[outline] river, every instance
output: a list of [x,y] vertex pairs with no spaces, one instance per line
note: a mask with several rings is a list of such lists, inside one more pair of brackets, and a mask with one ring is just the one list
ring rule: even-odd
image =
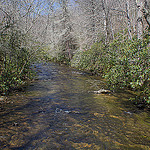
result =
[[101,94],[94,94],[93,91],[105,88],[105,84],[103,80],[98,77],[92,76],[90,74],[53,63],[42,63],[33,65],[33,68],[38,72],[37,75],[38,80],[36,80],[26,87],[25,92],[18,92],[14,93],[8,97],[5,103],[0,102],[0,149],[5,150],[150,150],[150,113],[142,110],[139,110],[130,104],[128,100],[130,94],[126,92],[113,93],[109,95]]

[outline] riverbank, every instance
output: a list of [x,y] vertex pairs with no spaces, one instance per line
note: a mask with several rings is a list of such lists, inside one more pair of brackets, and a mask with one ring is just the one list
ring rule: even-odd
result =
[[149,62],[149,50],[148,43],[149,43],[148,39],[142,40],[133,39],[132,41],[125,37],[121,40],[121,35],[118,35],[118,39],[115,40],[107,45],[105,45],[102,41],[93,44],[90,49],[77,52],[71,61],[71,66],[74,67],[92,72],[94,74],[103,76],[104,80],[105,78],[109,89],[112,90],[119,89],[123,90],[128,89],[136,92],[136,97],[131,99],[134,103],[139,105],[139,104],[148,106],[149,108],[150,100],[150,80],[149,73],[150,69]]

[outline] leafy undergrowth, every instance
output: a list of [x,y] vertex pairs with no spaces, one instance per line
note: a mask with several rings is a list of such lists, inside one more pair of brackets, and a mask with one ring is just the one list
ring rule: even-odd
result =
[[149,65],[150,61],[149,56],[150,51],[150,47],[148,47],[149,41],[149,37],[148,37],[143,40],[139,40],[136,38],[129,40],[127,36],[123,36],[122,34],[117,34],[115,40],[107,45],[105,45],[102,41],[94,44],[91,47],[91,49],[87,50],[80,51],[75,54],[71,62],[71,66],[74,67],[92,72],[99,75],[100,74],[106,79],[109,89],[113,90],[118,89],[129,89],[135,91],[138,95],[134,98],[129,99],[132,100],[135,104],[143,106],[143,105],[146,106],[150,107],[150,80],[149,75],[150,69]]
[[24,44],[26,37],[22,34],[20,30],[15,30],[8,32],[5,34],[1,34],[0,39],[1,46],[0,53],[0,94],[6,94],[10,91],[14,90],[15,89],[20,89],[22,85],[24,85],[25,84],[27,80],[31,79],[33,74],[30,68],[30,65],[32,61],[33,60],[29,59],[31,55],[31,51],[30,48],[23,46],[25,47],[21,46]]

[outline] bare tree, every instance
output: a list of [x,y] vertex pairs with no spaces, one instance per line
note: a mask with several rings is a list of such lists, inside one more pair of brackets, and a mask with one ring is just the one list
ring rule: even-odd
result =
[[129,14],[129,1],[127,0],[126,5],[126,12],[128,23],[128,27],[129,39],[132,39],[132,32],[131,29],[132,31],[131,26],[131,22]]
[[143,31],[143,15],[142,11],[144,7],[144,1],[142,0],[136,0],[137,10],[137,33],[138,39],[142,39]]
[[146,0],[144,2],[144,7],[142,11],[143,11],[143,14],[145,19],[148,26],[149,31],[150,29],[150,1]]
[[110,9],[108,3],[108,1],[106,0],[101,0],[103,12],[104,22],[105,37],[105,42],[106,44],[109,40],[110,36],[110,15],[109,17],[110,13]]

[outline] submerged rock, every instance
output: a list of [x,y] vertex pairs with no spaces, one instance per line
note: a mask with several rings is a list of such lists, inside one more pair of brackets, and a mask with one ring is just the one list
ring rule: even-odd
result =
[[112,92],[109,90],[101,89],[97,91],[94,91],[95,94],[110,94]]
[[125,114],[132,115],[132,113],[128,111],[124,111]]

